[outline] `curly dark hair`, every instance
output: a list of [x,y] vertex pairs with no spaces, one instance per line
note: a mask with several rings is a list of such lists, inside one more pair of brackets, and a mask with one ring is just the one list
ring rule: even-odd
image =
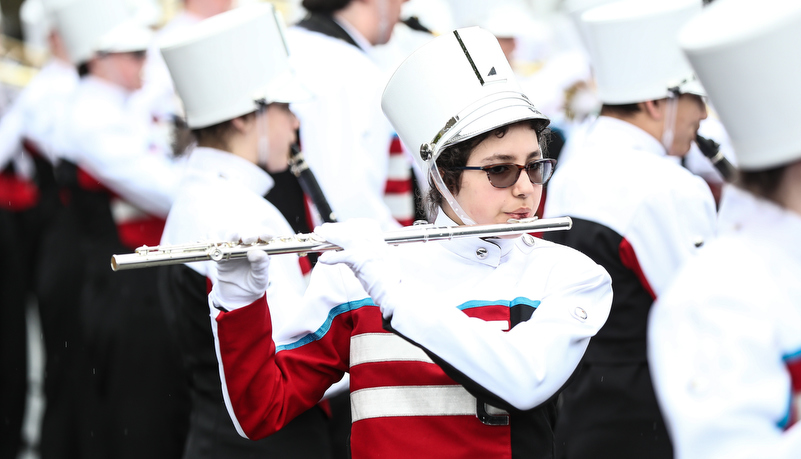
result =
[[[527,120],[506,125],[495,129],[447,147],[441,152],[436,161],[437,167],[449,191],[455,196],[460,192],[461,184],[462,170],[454,170],[453,168],[466,166],[469,156],[479,144],[491,136],[501,138],[505,136],[510,127],[518,125],[529,125],[536,133],[541,127],[541,120]],[[428,176],[429,188],[424,204],[427,208],[429,215],[436,215],[443,202],[443,195]],[[544,127],[537,137],[543,158],[547,157],[547,140],[551,134],[550,129]]]

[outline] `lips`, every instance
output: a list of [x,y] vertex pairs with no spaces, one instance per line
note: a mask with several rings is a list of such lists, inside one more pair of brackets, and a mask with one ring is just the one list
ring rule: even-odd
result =
[[523,219],[528,218],[531,214],[531,210],[526,208],[522,208],[516,210],[512,212],[506,212],[506,213],[510,218],[519,219]]

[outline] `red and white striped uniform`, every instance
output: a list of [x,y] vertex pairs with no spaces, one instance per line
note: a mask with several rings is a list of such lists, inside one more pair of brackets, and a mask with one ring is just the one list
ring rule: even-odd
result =
[[[477,238],[393,247],[387,261],[399,267],[405,285],[420,301],[397,306],[388,324],[349,269],[342,266],[317,265],[303,303],[298,305],[297,323],[284,328],[285,339],[275,340],[271,320],[272,309],[262,300],[230,313],[211,308],[226,402],[240,434],[255,439],[274,433],[299,413],[316,403],[328,386],[349,371],[353,422],[350,443],[352,458],[472,458],[553,457],[554,397],[576,368],[590,339],[606,320],[611,299],[610,281],[605,271],[576,251],[528,236],[512,239],[487,241]],[[454,224],[441,214],[438,224]]]
[[404,150],[399,137],[395,134],[390,145],[387,182],[384,196],[384,200],[392,215],[402,226],[408,226],[414,223],[415,215],[414,200],[413,196],[414,190],[412,178],[411,160]]

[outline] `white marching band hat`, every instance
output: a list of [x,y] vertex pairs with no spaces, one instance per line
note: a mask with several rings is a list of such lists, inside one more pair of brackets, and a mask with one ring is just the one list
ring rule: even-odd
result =
[[143,51],[147,49],[153,36],[151,31],[136,21],[123,0],[70,0],[59,5],[54,9],[55,24],[63,40],[71,61],[75,64],[85,63],[98,53],[117,53]]
[[562,11],[565,12],[570,19],[571,23],[575,26],[581,40],[581,43],[585,50],[589,50],[589,39],[588,34],[584,29],[584,25],[581,20],[583,13],[593,8],[610,3],[612,3],[619,0],[564,0],[562,3]]
[[168,37],[161,44],[160,48],[184,107],[189,128],[195,129],[213,125],[256,111],[259,103],[293,102],[309,98],[309,94],[296,80],[290,68],[281,18],[270,3],[261,3],[241,7],[219,14]]
[[689,22],[679,35],[679,43],[708,92],[710,100],[729,134],[738,162],[738,167],[744,170],[760,170],[784,165],[801,159],[801,109],[801,56],[797,47],[801,44],[801,2],[782,0],[760,0],[756,5],[750,0],[727,0],[710,4],[701,15]]
[[531,28],[536,27],[531,11],[523,0],[495,0],[491,2],[484,0],[459,0],[457,8],[454,8],[454,15],[460,27],[478,26],[500,38],[513,38],[525,35]]
[[541,113],[523,93],[495,37],[487,31],[477,27],[469,27],[443,34],[425,44],[406,59],[397,69],[388,82],[382,97],[382,109],[423,171],[428,171],[444,147],[473,137],[505,125],[524,120],[539,120],[538,133],[548,125],[549,119]]
[[604,104],[629,104],[670,97],[673,88],[682,93],[691,93],[704,96],[703,89],[697,81],[689,64],[678,47],[677,34],[681,27],[702,10],[702,0],[624,0],[588,9],[581,16],[582,32],[585,33],[597,84],[598,97]]

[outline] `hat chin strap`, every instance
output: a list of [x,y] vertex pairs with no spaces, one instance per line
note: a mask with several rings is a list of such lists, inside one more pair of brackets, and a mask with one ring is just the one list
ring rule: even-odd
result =
[[257,143],[257,165],[267,168],[270,155],[269,134],[269,125],[266,109],[262,114],[256,113],[257,133],[258,138]]
[[678,104],[679,95],[676,91],[670,90],[669,95],[666,101],[665,118],[661,142],[665,149],[667,154],[670,155],[671,150],[674,138],[674,130],[676,125]]
[[[474,220],[469,217],[456,200],[443,181],[435,162],[433,161],[429,171],[429,175],[433,180],[435,185],[451,208],[455,214],[465,226],[472,226],[476,224]],[[436,214],[431,217],[436,219]]]

